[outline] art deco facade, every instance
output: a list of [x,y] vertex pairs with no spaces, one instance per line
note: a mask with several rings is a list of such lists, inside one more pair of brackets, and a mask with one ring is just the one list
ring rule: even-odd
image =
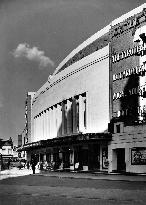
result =
[[111,120],[114,126],[111,144],[109,147],[109,165],[110,163],[109,171],[117,170],[120,171],[141,173],[146,172],[146,92],[146,79],[145,74],[146,68],[145,66],[146,60],[146,6],[145,4],[128,13],[116,20],[112,22],[111,35],[111,68],[113,77],[112,82],[113,101],[112,106],[112,118]]
[[75,169],[77,164],[79,164],[79,169],[84,170],[117,171],[146,173],[146,119],[145,115],[146,109],[146,98],[145,57],[146,49],[145,45],[146,41],[146,13],[145,11],[146,5],[144,4],[110,23],[110,24],[92,36],[80,45],[67,56],[54,71],[53,75],[49,77],[47,82],[37,91],[33,98],[31,110],[31,127],[32,131],[31,138],[31,142],[25,145],[22,149],[27,151],[28,160],[33,154],[37,154],[38,160],[54,161],[58,169],[63,163],[63,168],[71,169]]
[[[76,49],[58,66],[53,74],[38,92],[34,96],[32,104],[32,133],[31,140],[33,149],[28,149],[28,157],[33,154],[37,154],[39,160],[55,161],[57,169],[62,161],[63,164],[63,168],[67,168],[74,169],[75,165],[79,163],[81,169],[85,170],[92,169],[107,169],[107,164],[103,164],[107,159],[108,143],[111,138],[110,134],[108,133],[109,113],[109,32],[109,26],[100,31],[85,42]],[[102,162],[102,152],[104,152],[106,159]]]

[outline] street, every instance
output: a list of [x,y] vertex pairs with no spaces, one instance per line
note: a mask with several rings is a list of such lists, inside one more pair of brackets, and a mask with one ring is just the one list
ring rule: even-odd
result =
[[[74,205],[72,204],[80,205],[104,204],[108,205],[131,204],[137,205],[138,204],[145,204],[146,198],[146,181],[132,181],[112,180],[102,179],[76,178],[72,174],[68,175],[70,177],[63,177],[66,175],[61,173],[57,173],[57,175],[33,175],[28,175],[2,179],[0,182],[0,205],[31,205],[36,205],[34,204],[43,205],[49,204],[54,205],[65,204]],[[82,176],[86,176],[84,173]]]

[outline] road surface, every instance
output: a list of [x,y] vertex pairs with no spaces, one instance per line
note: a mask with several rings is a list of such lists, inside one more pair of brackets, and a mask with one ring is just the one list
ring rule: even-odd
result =
[[73,178],[61,177],[49,176],[29,175],[11,178],[7,178],[0,181],[0,205],[33,205],[65,205],[83,205],[81,204],[88,205],[96,204],[117,205],[123,204],[132,205],[142,205],[146,204],[146,182],[141,181],[139,182],[111,180],[101,179]]

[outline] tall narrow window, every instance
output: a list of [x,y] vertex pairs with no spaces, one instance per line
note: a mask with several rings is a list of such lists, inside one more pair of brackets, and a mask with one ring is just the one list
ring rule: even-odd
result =
[[83,102],[84,104],[84,128],[86,128],[86,97]]
[[67,133],[70,134],[73,132],[73,121],[72,123],[73,119],[73,111],[72,102],[72,98],[71,98],[67,100]]
[[71,131],[73,134],[73,99],[71,102],[71,119],[70,117],[71,121]]
[[76,123],[77,131],[79,131],[79,99],[76,99]]
[[81,116],[80,123],[80,127],[82,132],[86,127],[86,93],[82,93],[84,94],[81,94],[80,101],[81,105],[80,106],[81,110],[80,111],[80,118]]
[[120,133],[121,131],[120,127],[121,129],[120,124],[119,124],[117,125],[116,126],[116,133]]
[[67,101],[65,101],[65,107],[64,105],[65,110],[65,114],[64,123],[64,132],[66,135],[67,131]]
[[67,133],[67,101],[63,101],[62,104],[62,133],[63,135]]

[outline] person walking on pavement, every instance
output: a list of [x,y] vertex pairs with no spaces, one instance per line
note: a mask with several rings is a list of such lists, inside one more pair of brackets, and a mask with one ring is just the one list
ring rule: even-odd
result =
[[30,164],[28,160],[27,163],[27,168],[29,171]]
[[8,160],[7,167],[9,170],[10,166],[10,160]]
[[32,170],[33,170],[33,174],[35,174],[35,167],[37,163],[36,164],[36,160],[35,157],[33,157],[31,162]]

